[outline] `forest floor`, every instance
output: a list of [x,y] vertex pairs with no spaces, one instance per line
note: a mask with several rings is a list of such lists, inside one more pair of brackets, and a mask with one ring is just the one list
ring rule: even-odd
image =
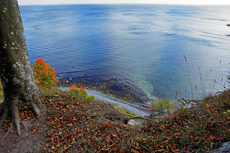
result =
[[[79,97],[75,97],[69,92],[58,91],[53,93],[43,95],[44,104],[40,108],[42,111],[42,116],[38,117],[32,115],[32,111],[28,109],[27,103],[20,103],[20,117],[22,124],[22,136],[16,136],[14,129],[0,142],[0,152],[4,153],[10,152],[14,153],[23,152],[23,153],[30,152],[92,152],[132,152],[134,153],[143,152],[204,152],[218,148],[225,142],[230,141],[230,91],[224,92],[218,95],[205,98],[201,103],[194,107],[188,108],[184,107],[178,110],[171,115],[159,121],[152,119],[148,119],[139,126],[133,126],[126,124],[130,118],[120,112],[107,103],[96,100],[88,100]],[[8,119],[4,124],[0,132],[1,140],[10,127],[11,119]]]

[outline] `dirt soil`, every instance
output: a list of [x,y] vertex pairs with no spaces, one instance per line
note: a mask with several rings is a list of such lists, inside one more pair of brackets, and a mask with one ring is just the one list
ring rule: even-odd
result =
[[[0,142],[0,152],[3,153],[32,153],[43,152],[45,147],[46,149],[49,143],[47,140],[46,135],[48,130],[47,127],[47,123],[52,121],[48,121],[48,117],[47,106],[46,104],[43,104],[42,109],[41,108],[42,115],[38,118],[35,117],[31,119],[21,121],[25,124],[21,124],[21,133],[22,131],[21,137],[17,135],[14,129],[12,129],[10,133],[2,140]],[[106,104],[106,109],[104,109],[100,111],[101,117],[97,117],[95,118],[98,124],[103,124],[108,122],[109,121],[113,121],[114,124],[127,124],[128,120],[128,118],[126,117],[117,110],[113,108],[110,104]],[[11,120],[8,120],[9,123],[5,124],[4,125],[1,130],[0,135],[0,139],[1,139],[5,136],[7,129],[9,129]],[[24,126],[24,125],[27,127],[27,131]]]
[[[39,150],[41,149],[43,141],[44,143],[45,141],[45,136],[46,124],[45,124],[47,116],[47,112],[45,105],[44,105],[41,111],[42,115],[38,118],[35,117],[29,120],[27,120],[21,121],[25,124],[24,125],[21,124],[21,128],[22,132],[21,136],[18,136],[13,128],[10,133],[2,140],[0,142],[0,152],[3,153],[9,153],[7,152],[14,153],[35,153],[40,152]],[[3,127],[3,130],[2,128],[0,134],[1,140],[6,133],[6,132]],[[25,125],[27,127],[27,131],[26,128],[23,126]]]

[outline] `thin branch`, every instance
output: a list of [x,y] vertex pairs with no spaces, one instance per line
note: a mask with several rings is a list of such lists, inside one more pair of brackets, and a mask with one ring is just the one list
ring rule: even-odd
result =
[[144,146],[140,144],[139,145],[147,150],[151,153],[153,151],[151,151],[147,148]]

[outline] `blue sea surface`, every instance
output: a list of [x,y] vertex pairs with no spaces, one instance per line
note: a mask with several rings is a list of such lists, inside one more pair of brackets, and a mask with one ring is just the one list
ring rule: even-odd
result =
[[118,85],[116,89],[120,89],[119,84],[127,85],[134,90],[140,90],[152,99],[159,97],[165,98],[170,97],[176,99],[183,97],[189,99],[199,99],[208,94],[223,90],[229,87],[227,81],[229,72],[230,52],[230,38],[225,35],[230,33],[230,29],[226,26],[230,21],[230,6],[186,6],[164,5],[46,5],[44,6],[20,6],[30,58],[32,63],[38,58],[42,58],[53,67],[62,78],[71,78],[75,80],[83,79],[90,82],[100,82],[114,78],[117,80]]

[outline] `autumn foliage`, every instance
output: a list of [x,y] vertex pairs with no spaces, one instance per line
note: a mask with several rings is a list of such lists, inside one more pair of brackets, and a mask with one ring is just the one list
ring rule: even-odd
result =
[[45,62],[42,58],[38,58],[37,61],[36,59],[32,66],[32,71],[33,69],[34,73],[35,80],[39,88],[39,89],[43,88],[47,90],[56,85],[57,81],[58,82],[60,81],[55,77],[57,74],[55,70],[53,69],[55,68],[51,68],[50,65]]
[[[167,118],[158,122],[153,121],[145,124],[138,129],[136,129],[126,125],[116,123],[112,118],[106,118],[106,115],[100,115],[101,112],[106,111],[107,107],[107,104],[94,101],[88,101],[82,98],[72,97],[68,93],[53,96],[50,100],[50,97],[45,97],[45,101],[49,102],[49,108],[47,122],[49,129],[46,136],[49,143],[45,144],[42,152],[95,152],[135,152],[133,153],[150,152],[174,153],[181,152],[205,152],[220,147],[222,143],[230,140],[230,131],[228,130],[230,127],[230,92],[214,97],[207,98],[196,107],[186,108],[188,107],[183,107]],[[82,90],[73,85],[70,90],[78,92]],[[110,119],[100,123],[98,120],[102,120],[103,118]]]
[[[47,118],[45,123],[48,127],[46,131],[46,141],[42,145],[41,152],[54,152],[100,152],[104,153],[111,152],[128,152],[132,153],[151,152],[156,153],[160,152],[165,153],[192,152],[206,152],[217,148],[221,146],[223,142],[230,141],[230,91],[213,97],[209,97],[205,99],[196,107],[186,108],[188,107],[183,107],[167,118],[158,122],[150,121],[137,128],[121,123],[114,119],[113,115],[109,116],[107,114],[114,114],[114,110],[108,110],[109,104],[97,101],[87,100],[83,98],[71,96],[72,92],[80,92],[85,93],[84,88],[78,88],[73,85],[70,92],[57,93],[53,95],[43,96],[44,102],[47,103]],[[28,108],[27,103],[20,104],[21,109],[20,118],[22,120],[27,120],[31,118],[32,112],[27,110]],[[11,121],[7,121],[2,128],[3,132],[9,129]],[[38,129],[30,129],[31,134],[35,134]]]
[[72,94],[72,96],[86,98],[87,96],[87,94],[84,88],[83,87],[77,88],[75,84],[70,87],[70,91]]

